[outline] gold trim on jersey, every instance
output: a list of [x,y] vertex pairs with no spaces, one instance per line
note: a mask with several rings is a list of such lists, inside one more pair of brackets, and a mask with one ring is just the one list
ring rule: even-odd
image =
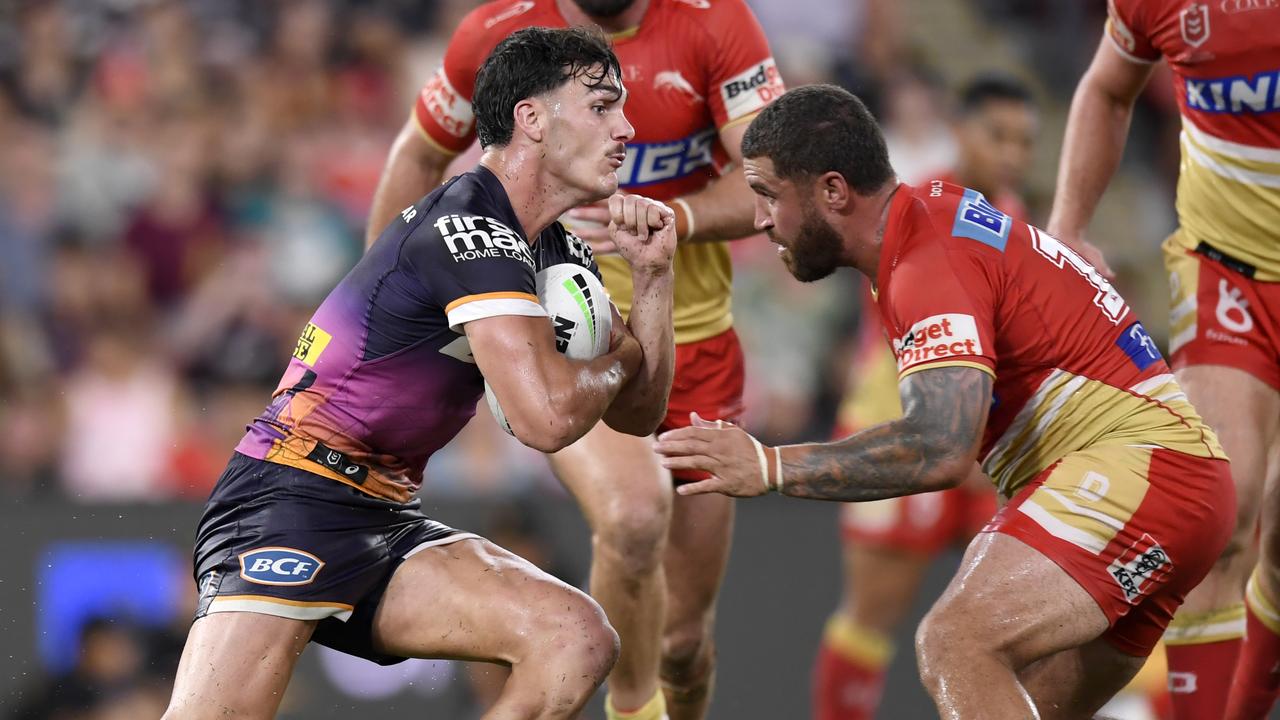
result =
[[1023,485],[1049,466],[1072,453],[1101,444],[1161,447],[1199,457],[1226,458],[1213,432],[1203,424],[1171,374],[1157,375],[1126,390],[1056,368],[1045,378],[983,460],[983,468],[1006,497],[1010,497]]
[[1256,268],[1255,280],[1280,281],[1280,149],[1254,146],[1226,140],[1212,135],[1184,117],[1181,136],[1182,161],[1177,191],[1177,208],[1181,230],[1175,240],[1184,248],[1193,249],[1201,242],[1207,242],[1215,248]]
[[995,378],[995,372],[990,368],[980,363],[969,361],[955,360],[957,361],[949,361],[931,362],[913,366],[906,369],[898,374],[899,381],[910,375],[920,371],[948,367],[967,367],[980,370]]
[[439,142],[434,139],[424,127],[419,119],[415,108],[411,115],[415,126],[420,137],[436,150],[441,153],[447,158],[451,159],[459,155],[461,151],[451,150],[442,146]]

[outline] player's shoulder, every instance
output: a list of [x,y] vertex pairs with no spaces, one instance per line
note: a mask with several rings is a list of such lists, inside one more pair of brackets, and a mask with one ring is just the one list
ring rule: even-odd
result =
[[564,22],[555,7],[555,0],[492,0],[476,7],[465,15],[450,43],[475,47],[483,57],[504,38],[517,30],[532,26],[554,27],[563,26]]
[[676,22],[689,23],[710,33],[738,29],[743,23],[754,20],[754,14],[745,0],[654,0],[658,12],[665,14]]
[[980,192],[942,180],[932,180],[917,186],[903,186],[901,192],[907,193],[903,222],[913,240],[912,245],[930,245],[945,251],[974,251],[980,255],[991,250],[1003,253],[1018,223],[1013,217],[996,206]]
[[407,208],[402,215],[407,223],[414,219],[405,215],[421,213],[422,217],[409,236],[407,252],[412,255],[429,257],[434,263],[447,259],[455,265],[474,260],[517,260],[532,269],[535,263],[529,245],[516,229],[516,222],[508,201],[487,180],[486,171],[478,169],[463,173],[452,179],[425,199],[420,205]]

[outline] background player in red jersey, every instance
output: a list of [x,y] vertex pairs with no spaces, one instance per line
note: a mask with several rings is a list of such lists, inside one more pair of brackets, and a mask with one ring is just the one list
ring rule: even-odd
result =
[[[1235,535],[1208,578],[1191,594],[1166,635],[1170,689],[1177,719],[1212,720],[1223,717],[1230,689],[1233,720],[1264,717],[1280,686],[1280,613],[1280,486],[1275,482],[1280,466],[1273,452],[1280,434],[1280,270],[1280,111],[1280,4],[1247,2],[1198,3],[1179,0],[1111,0],[1106,33],[1072,100],[1049,230],[1105,269],[1101,254],[1085,240],[1086,227],[1121,158],[1133,106],[1160,59],[1169,65],[1182,118],[1182,155],[1177,192],[1178,230],[1163,245],[1171,285],[1170,358],[1181,384],[1228,451],[1240,501]],[[1242,603],[1254,558],[1260,506],[1263,539],[1262,568],[1248,584],[1248,618]],[[1248,635],[1233,689],[1231,677],[1247,625]]]
[[771,491],[811,499],[865,501],[954,487],[972,474],[976,458],[1009,501],[969,546],[959,572],[916,633],[921,677],[945,719],[1088,718],[1137,672],[1187,591],[1202,579],[1231,534],[1233,491],[1227,463],[1215,436],[1197,417],[1142,325],[1116,290],[1075,252],[1032,226],[1016,222],[975,191],[937,181],[915,187],[896,182],[877,124],[857,98],[831,85],[791,90],[758,116],[744,137],[745,177],[757,195],[756,226],[768,233],[793,277],[816,281],[847,265],[875,279],[878,306],[895,350],[904,415],[833,443],[767,447],[735,426],[705,422],[661,434],[656,447],[667,467],[704,469],[711,478],[678,489],[682,493],[718,492],[746,498]]
[[[978,472],[962,486],[949,490],[865,503],[849,503],[840,510],[844,542],[843,595],[837,611],[827,623],[815,665],[813,695],[814,717],[820,720],[871,720],[879,707],[887,668],[894,652],[892,636],[908,613],[930,563],[945,547],[967,544],[996,511],[996,497],[989,480]],[[941,176],[945,181],[979,191],[1017,222],[1028,221],[1019,193],[1031,164],[1038,117],[1029,88],[1015,77],[987,73],[973,79],[960,92],[955,131],[958,158],[955,167]],[[835,437],[840,438],[901,416],[894,360],[870,292],[865,296],[857,349],[848,374],[851,389],[839,411]]]
[[[637,132],[619,174],[620,186],[669,203],[675,209],[678,238],[675,299],[676,374],[664,427],[685,426],[690,410],[714,418],[735,419],[742,413],[743,362],[730,311],[731,266],[723,240],[751,235],[750,192],[741,180],[740,143],[747,121],[783,89],[763,33],[743,0],[504,0],[484,4],[464,19],[449,46],[442,67],[427,83],[392,149],[370,213],[370,236],[401,208],[435,187],[451,158],[468,147],[474,136],[470,89],[476,63],[501,38],[520,27],[597,24],[612,35],[630,94],[628,108]],[[622,638],[623,653],[610,679],[609,714],[654,720],[669,711],[672,720],[696,719],[705,715],[714,672],[714,604],[727,560],[732,526],[732,504],[716,496],[673,499],[670,476],[656,462],[648,440],[625,436],[600,425],[580,442],[552,457],[553,468],[583,509],[594,535],[590,593],[602,604]],[[565,217],[573,231],[602,251],[609,250],[604,207],[583,207]],[[598,256],[607,289],[625,315],[633,295],[629,276],[615,258]]]

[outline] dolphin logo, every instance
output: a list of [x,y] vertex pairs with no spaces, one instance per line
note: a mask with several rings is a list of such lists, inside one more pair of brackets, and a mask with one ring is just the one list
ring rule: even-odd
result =
[[703,102],[705,99],[683,75],[677,70],[657,72],[654,78],[654,90],[660,90],[664,88],[669,88],[685,95],[693,102]]

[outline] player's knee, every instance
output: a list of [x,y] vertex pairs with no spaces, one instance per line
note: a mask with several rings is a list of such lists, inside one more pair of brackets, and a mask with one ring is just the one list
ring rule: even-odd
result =
[[714,667],[715,647],[707,622],[700,622],[672,628],[665,633],[662,644],[661,675],[664,682],[673,687],[695,686],[705,682]]
[[969,612],[958,605],[940,601],[924,618],[917,629],[915,637],[915,647],[921,679],[926,688],[932,692],[944,677],[954,671],[958,665],[967,662],[966,657],[974,653],[997,653],[1001,650],[996,632],[975,631],[974,618],[983,616]]
[[558,606],[555,612],[544,613],[538,636],[530,638],[533,652],[530,656],[531,661],[563,669],[572,669],[566,676],[583,686],[580,690],[590,693],[606,678],[616,661],[620,650],[620,639],[597,602],[577,591],[567,607]]
[[606,557],[619,566],[617,574],[624,578],[641,578],[649,576],[661,566],[669,527],[670,509],[670,499],[666,497],[645,498],[635,503],[616,503],[595,530],[596,550],[598,556]]

